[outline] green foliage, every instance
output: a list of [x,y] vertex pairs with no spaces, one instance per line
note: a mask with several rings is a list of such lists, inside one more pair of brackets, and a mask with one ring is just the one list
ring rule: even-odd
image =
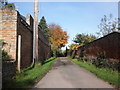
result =
[[83,45],[92,41],[96,39],[97,38],[93,35],[83,34],[77,34],[73,41],[76,43],[77,43],[82,46]]
[[5,61],[10,61],[11,59],[11,57],[7,54],[9,53],[4,50],[3,49],[3,48],[6,43],[2,40],[0,40],[0,51],[1,57],[0,55],[0,60]]
[[10,61],[11,59],[11,58],[5,50],[2,50],[2,61]]
[[65,55],[64,51],[63,53],[62,50],[61,50],[57,52],[57,57],[64,57]]
[[[90,62],[83,62],[79,61],[76,59],[71,59],[72,61],[81,67],[82,67],[88,70],[96,75],[100,78],[110,83],[111,84],[115,85],[115,86],[120,88],[120,81],[119,77],[120,73],[116,72],[118,71],[113,71],[112,69],[106,68],[98,68]],[[70,58],[69,57],[69,59],[70,59]]]
[[36,67],[32,68],[30,67],[25,69],[19,74],[16,75],[13,79],[5,81],[3,81],[3,88],[28,88],[32,85],[36,83],[36,81],[40,80],[52,67],[52,65],[56,60],[56,58],[54,57],[51,58],[46,60],[44,65],[39,64],[39,63],[34,66]]
[[86,61],[87,61],[86,58],[84,50],[83,49],[80,53],[79,60]]
[[41,29],[41,31],[45,34],[46,38],[49,38],[50,34],[49,36],[49,31],[45,18],[44,17],[44,15],[40,21],[39,25]]
[[72,51],[73,53],[72,49],[67,49],[67,56],[72,56]]
[[106,62],[106,56],[105,52],[101,52],[97,57],[96,64],[95,62],[96,67],[104,67]]
[[86,61],[90,62],[96,66],[98,68],[111,68],[112,70],[119,71],[120,73],[120,62],[115,61],[111,59],[107,59],[106,54],[107,53],[103,52],[99,53],[97,57],[91,58],[87,57],[84,53],[86,52],[82,51],[81,50],[80,57],[79,56],[78,61]]
[[2,0],[2,5],[1,9],[4,10],[15,10],[15,4],[13,3],[8,3],[8,1],[6,0]]
[[106,56],[105,52],[101,52],[97,57],[97,58],[90,61],[91,60],[87,60],[89,61],[95,65],[96,67],[101,68],[101,67],[104,68],[102,67],[107,68],[111,68],[112,70],[119,71],[120,73],[120,67],[119,69],[120,63],[110,59],[107,59]]
[[83,49],[80,53],[80,58],[83,58],[84,57],[84,53]]
[[15,6],[14,3],[10,3],[6,5],[5,4],[5,9],[8,10],[15,10]]
[[65,55],[64,51],[63,53],[61,49],[56,49],[58,50],[53,50],[53,56],[56,57],[64,57]]

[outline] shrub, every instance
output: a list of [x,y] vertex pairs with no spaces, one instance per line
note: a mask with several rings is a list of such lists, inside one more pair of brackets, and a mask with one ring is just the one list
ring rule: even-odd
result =
[[111,69],[119,71],[119,69],[120,63],[113,60],[107,59],[106,62],[106,66],[104,67],[108,68],[112,68]]
[[7,61],[11,60],[11,58],[8,54],[3,48],[6,43],[2,40],[0,40],[0,46],[3,46],[1,47],[0,48],[0,52],[2,55],[2,57],[0,57],[0,60]]
[[79,61],[81,60],[82,61],[88,61],[88,59],[85,54],[84,50],[83,50],[80,52]]
[[80,58],[83,58],[84,57],[84,53],[83,49],[80,53]]
[[110,69],[115,70],[120,71],[120,63],[115,61],[111,59],[107,59],[106,56],[105,52],[101,52],[100,55],[99,53],[96,59],[88,60],[97,67],[102,68],[112,68]]
[[100,52],[102,53],[99,53],[96,60],[95,59],[95,63],[96,67],[105,67],[106,61],[106,56],[105,52]]
[[3,61],[7,61],[11,60],[11,58],[5,50],[2,50],[2,59]]

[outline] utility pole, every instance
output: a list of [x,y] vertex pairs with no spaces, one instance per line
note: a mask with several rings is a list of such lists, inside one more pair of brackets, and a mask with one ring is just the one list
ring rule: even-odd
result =
[[34,0],[34,25],[33,38],[33,64],[37,63],[38,61],[38,0]]

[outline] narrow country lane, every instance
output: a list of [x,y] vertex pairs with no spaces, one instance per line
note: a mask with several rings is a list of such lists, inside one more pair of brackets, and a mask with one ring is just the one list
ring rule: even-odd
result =
[[94,75],[90,72],[76,65],[72,62],[66,59],[67,58],[62,58],[62,56],[59,61],[58,59],[58,61],[54,63],[52,70],[51,70],[33,87],[36,88],[113,88],[112,86],[105,82],[106,81],[101,80]]

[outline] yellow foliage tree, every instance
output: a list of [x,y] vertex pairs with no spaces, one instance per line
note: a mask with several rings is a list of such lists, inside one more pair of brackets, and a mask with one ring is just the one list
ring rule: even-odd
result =
[[73,44],[69,45],[70,50],[78,50],[78,49],[81,45],[76,44],[72,43]]
[[49,24],[49,28],[50,38],[49,39],[51,43],[52,44],[58,47],[59,48],[64,47],[66,43],[67,45],[68,42],[67,41],[68,37],[67,32],[62,30],[62,29],[59,25],[51,24],[50,26]]
[[51,43],[52,48],[53,50],[62,49],[60,48],[66,46],[64,45],[68,43],[67,40],[68,40],[68,36],[66,31],[62,31],[64,30],[58,25],[54,24],[50,24],[49,27],[49,32],[50,36],[49,39]]

